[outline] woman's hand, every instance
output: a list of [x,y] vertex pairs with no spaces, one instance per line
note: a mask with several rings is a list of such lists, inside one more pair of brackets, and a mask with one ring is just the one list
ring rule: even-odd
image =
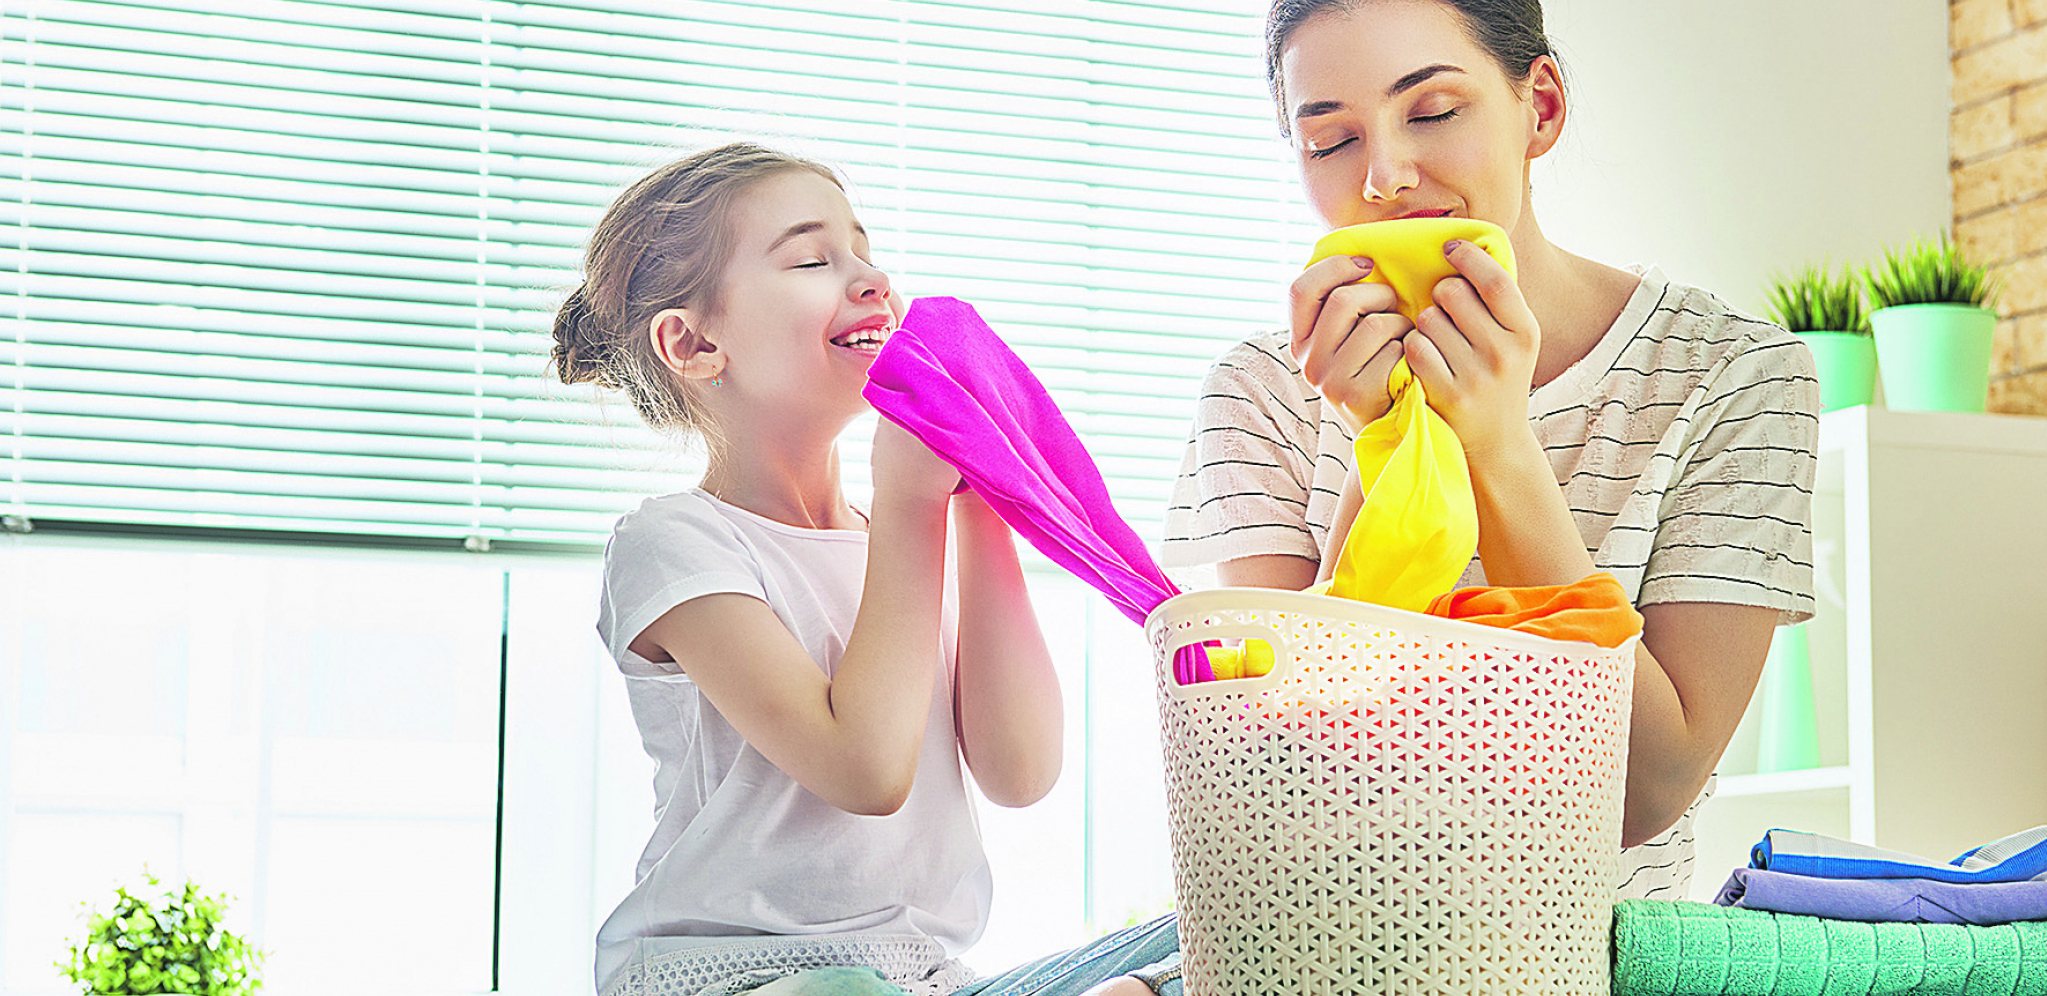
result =
[[872,467],[877,500],[893,496],[944,499],[959,486],[960,476],[957,470],[938,456],[920,439],[888,418],[882,417],[878,422],[872,447]]
[[1394,310],[1398,299],[1389,286],[1377,283],[1354,283],[1370,272],[1371,262],[1361,257],[1335,256],[1308,267],[1290,286],[1291,351],[1307,378],[1353,434],[1391,409],[1388,378],[1402,354],[1401,339],[1414,330],[1413,324]]
[[1408,363],[1427,391],[1429,404],[1453,429],[1475,464],[1529,431],[1528,402],[1540,345],[1540,327],[1515,281],[1497,261],[1478,246],[1459,240],[1446,245],[1446,256],[1461,275],[1444,278],[1433,289],[1434,305],[1417,315],[1416,332],[1405,340]]

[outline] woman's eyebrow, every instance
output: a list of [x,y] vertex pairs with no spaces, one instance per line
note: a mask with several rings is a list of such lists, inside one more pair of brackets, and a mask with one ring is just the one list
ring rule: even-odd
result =
[[1386,92],[1388,97],[1394,97],[1438,75],[1445,73],[1453,73],[1464,74],[1464,70],[1455,65],[1438,63],[1418,69],[1403,76],[1394,82]]
[[[1430,79],[1446,73],[1465,74],[1465,70],[1455,65],[1439,63],[1420,68],[1402,76],[1387,89],[1386,94],[1388,98],[1396,97]],[[1301,104],[1294,113],[1295,121],[1303,121],[1309,118],[1345,110],[1348,105],[1341,101],[1323,100]]]

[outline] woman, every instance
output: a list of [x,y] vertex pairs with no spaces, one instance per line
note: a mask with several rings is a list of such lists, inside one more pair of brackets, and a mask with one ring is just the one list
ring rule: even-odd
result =
[[1519,281],[1477,247],[1452,241],[1444,250],[1461,276],[1437,285],[1434,306],[1408,323],[1383,284],[1356,284],[1371,261],[1341,256],[1310,266],[1290,287],[1291,330],[1256,336],[1227,352],[1208,375],[1167,527],[1168,568],[1214,567],[1221,583],[1301,589],[1328,575],[1361,499],[1349,442],[1357,428],[1388,410],[1387,374],[1403,355],[1468,455],[1480,521],[1478,556],[1460,584],[1554,585],[1608,570],[1630,591],[1646,621],[1637,661],[1619,895],[1682,898],[1688,890],[1694,810],[1756,684],[1774,627],[1811,616],[1811,500],[1818,403],[1810,355],[1793,336],[1648,268],[1623,270],[1568,253],[1545,238],[1531,209],[1530,164],[1558,142],[1568,105],[1560,68],[1543,34],[1539,0],[1281,0],[1268,16],[1268,73],[1282,128],[1296,149],[1308,203],[1331,228],[1411,216],[1461,216],[1493,222],[1510,234]]

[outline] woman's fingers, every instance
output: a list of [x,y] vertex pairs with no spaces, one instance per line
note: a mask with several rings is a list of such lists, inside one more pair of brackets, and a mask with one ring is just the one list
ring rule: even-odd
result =
[[1290,327],[1292,331],[1292,345],[1298,360],[1305,342],[1316,327],[1318,319],[1330,294],[1341,287],[1362,279],[1371,270],[1371,261],[1362,257],[1337,256],[1319,261],[1303,270],[1289,286]]
[[1497,260],[1476,245],[1462,240],[1454,240],[1445,246],[1445,256],[1461,275],[1440,281],[1434,291],[1436,305],[1444,308],[1464,328],[1467,316],[1477,320],[1481,313],[1500,329],[1517,336],[1536,336],[1539,325],[1516,281]]

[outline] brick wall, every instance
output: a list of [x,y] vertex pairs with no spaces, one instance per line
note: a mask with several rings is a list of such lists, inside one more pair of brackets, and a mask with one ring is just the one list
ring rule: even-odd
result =
[[1992,264],[2005,283],[1993,363],[1990,410],[2047,415],[2047,0],[1951,0],[1950,38],[1953,69],[1951,143],[1955,238],[1972,259]]

